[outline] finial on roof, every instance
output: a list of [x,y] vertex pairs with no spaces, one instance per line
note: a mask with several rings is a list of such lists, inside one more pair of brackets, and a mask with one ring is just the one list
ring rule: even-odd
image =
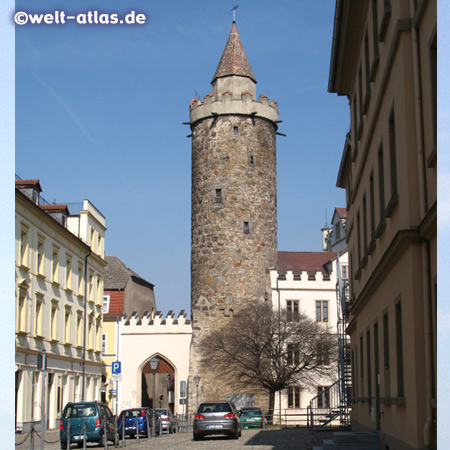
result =
[[233,23],[237,22],[236,21],[235,16],[235,11],[239,6],[240,5],[236,5],[232,8],[233,14]]

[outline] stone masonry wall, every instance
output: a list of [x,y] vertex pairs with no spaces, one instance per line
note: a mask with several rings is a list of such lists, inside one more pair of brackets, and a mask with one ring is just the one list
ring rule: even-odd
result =
[[[202,373],[198,365],[198,343],[205,334],[224,325],[242,305],[264,299],[271,301],[270,270],[276,265],[277,257],[276,155],[275,124],[262,118],[237,115],[223,115],[207,118],[196,123],[192,129],[192,236],[191,259],[191,307],[194,333],[192,342],[190,376],[200,375],[205,400],[216,399],[218,388],[221,399],[226,398],[226,393],[236,393],[231,386],[220,386],[219,377]],[[196,390],[191,378],[190,390],[191,396]],[[191,397],[191,405],[196,404],[196,399]]]

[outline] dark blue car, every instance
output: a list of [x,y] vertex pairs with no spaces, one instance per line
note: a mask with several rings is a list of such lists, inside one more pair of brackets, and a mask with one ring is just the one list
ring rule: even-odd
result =
[[[120,412],[117,423],[119,436],[122,437],[123,433],[126,435],[135,436],[136,434],[136,424],[138,429],[139,435],[144,435],[148,437],[148,433],[150,429],[151,425],[151,412],[150,408],[144,407],[136,408],[123,410]],[[148,427],[146,426],[148,421]]]

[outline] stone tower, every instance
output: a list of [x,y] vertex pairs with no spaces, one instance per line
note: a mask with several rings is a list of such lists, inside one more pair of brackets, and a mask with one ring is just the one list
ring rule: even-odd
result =
[[[195,99],[190,104],[190,125],[192,132],[192,205],[191,270],[191,307],[194,333],[191,350],[190,384],[190,409],[194,409],[197,403],[195,394],[198,389],[200,402],[202,391],[204,400],[225,399],[232,392],[220,385],[217,379],[202,373],[199,364],[198,342],[206,333],[225,324],[242,305],[258,301],[271,301],[269,272],[277,263],[276,137],[278,117],[277,103],[261,94],[256,101],[256,81],[240,39],[235,22],[233,22],[230,36],[212,81],[212,93],[207,94],[203,100]],[[193,380],[197,374],[201,377],[197,390]]]

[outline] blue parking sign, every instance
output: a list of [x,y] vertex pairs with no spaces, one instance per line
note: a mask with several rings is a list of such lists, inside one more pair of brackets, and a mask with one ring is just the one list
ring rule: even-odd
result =
[[121,372],[121,362],[117,361],[112,363],[112,374],[120,374]]

